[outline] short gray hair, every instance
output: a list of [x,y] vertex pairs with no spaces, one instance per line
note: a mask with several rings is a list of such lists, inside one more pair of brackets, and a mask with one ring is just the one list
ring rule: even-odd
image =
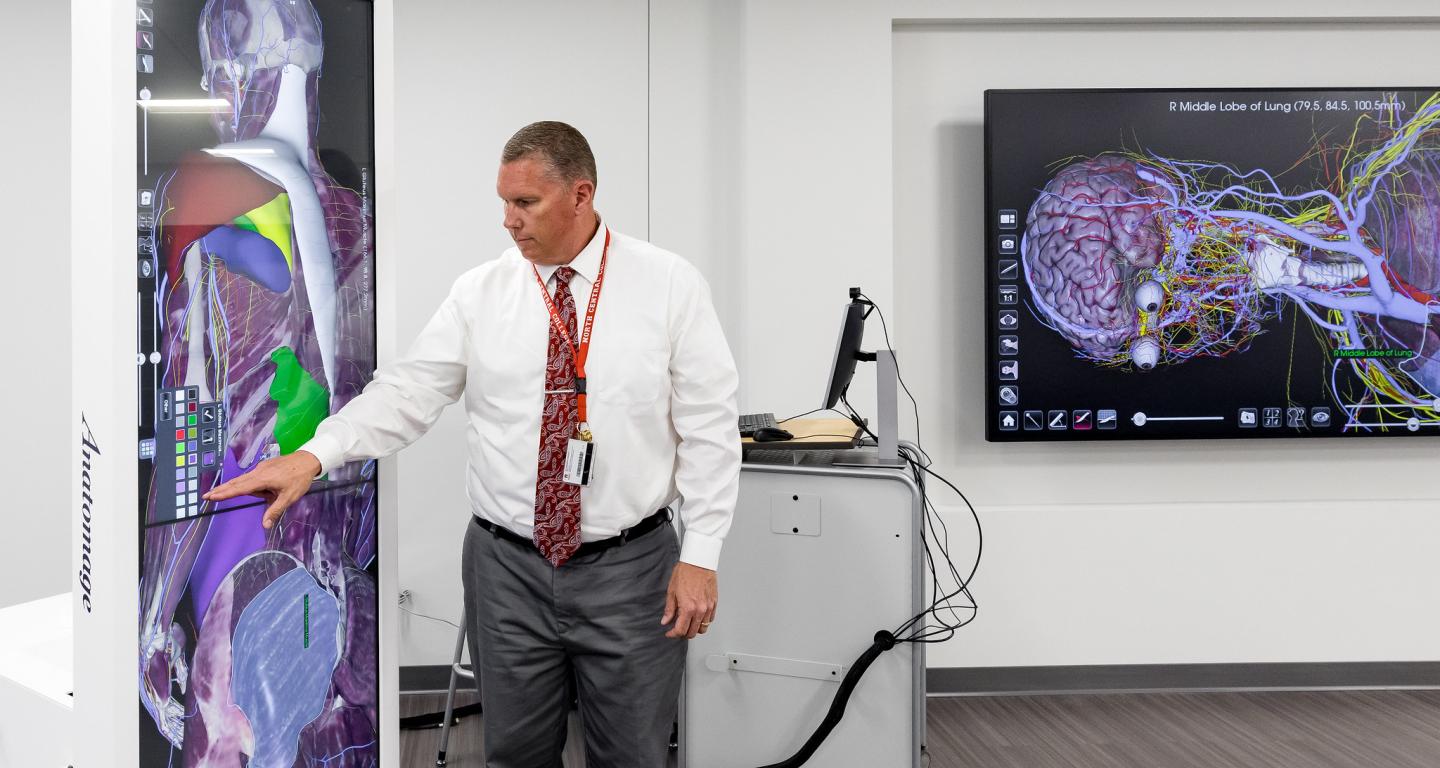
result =
[[583,179],[598,185],[595,160],[587,140],[577,129],[565,123],[556,121],[539,121],[521,128],[506,143],[502,152],[501,163],[509,163],[533,155],[542,156],[553,173],[562,181],[568,184]]

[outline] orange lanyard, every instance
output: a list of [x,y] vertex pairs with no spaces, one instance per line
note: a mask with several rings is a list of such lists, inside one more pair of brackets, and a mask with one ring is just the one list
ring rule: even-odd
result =
[[592,288],[578,346],[572,339],[556,305],[533,263],[532,269],[546,304],[552,325],[571,348],[575,365],[575,390],[577,403],[578,427],[581,439],[588,441],[592,438],[588,427],[585,365],[588,355],[595,313],[600,295],[605,272],[611,235],[607,227],[600,265]]

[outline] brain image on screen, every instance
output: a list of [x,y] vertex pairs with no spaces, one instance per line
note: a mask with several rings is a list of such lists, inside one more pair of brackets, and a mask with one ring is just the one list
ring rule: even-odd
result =
[[[198,61],[193,80],[216,105],[210,114],[211,141],[180,152],[153,189],[154,226],[147,250],[153,254],[158,347],[154,462],[141,462],[147,477],[141,570],[138,674],[141,706],[163,752],[142,752],[141,764],[183,767],[373,766],[378,764],[378,663],[374,462],[359,462],[332,470],[268,532],[259,523],[268,500],[248,496],[211,505],[195,497],[273,456],[291,453],[312,436],[317,424],[362,391],[374,368],[373,251],[366,175],[330,156],[323,162],[317,140],[325,82],[322,14],[308,0],[208,0],[198,12]],[[175,10],[157,2],[156,16]]]
[[1298,311],[1306,318],[1331,359],[1328,387],[1344,415],[1345,431],[1387,430],[1440,418],[1440,137],[1440,93],[1415,106],[1362,116],[1345,136],[1329,135],[1294,163],[1322,158],[1329,176],[1313,188],[1284,189],[1276,179],[1285,168],[1239,168],[1219,162],[1167,157],[1148,152],[1115,151],[1061,161],[1028,212],[1020,249],[1024,277],[1037,318],[1069,343],[1076,355],[1099,366],[1137,373],[1201,358],[1224,358],[1239,354],[1284,311]]

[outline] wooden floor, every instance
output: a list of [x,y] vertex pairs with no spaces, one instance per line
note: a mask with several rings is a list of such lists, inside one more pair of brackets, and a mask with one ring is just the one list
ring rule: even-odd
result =
[[[1440,765],[1440,691],[1234,692],[1082,694],[1065,695],[929,698],[927,716],[930,768],[1435,768]],[[478,718],[469,718],[451,735],[450,766],[483,767]],[[435,764],[438,730],[402,732],[402,766],[420,768]],[[421,694],[402,696],[402,716],[443,708],[443,696]],[[578,725],[573,720],[565,757],[568,768],[584,766]]]
[[[447,764],[459,768],[478,768],[484,765],[481,717],[464,718],[451,732],[447,749]],[[401,731],[401,748],[400,761],[402,768],[422,768],[435,765],[440,739],[440,731],[436,729]],[[443,711],[445,704],[445,694],[407,694],[400,697],[400,717]],[[572,713],[563,759],[566,768],[580,768],[584,766],[583,740],[578,717]],[[474,703],[478,697],[472,692],[457,693],[456,707]]]
[[1302,692],[1092,694],[929,699],[927,715],[932,768],[986,767],[1073,768],[1432,768],[1440,765],[1440,691],[1320,691]]

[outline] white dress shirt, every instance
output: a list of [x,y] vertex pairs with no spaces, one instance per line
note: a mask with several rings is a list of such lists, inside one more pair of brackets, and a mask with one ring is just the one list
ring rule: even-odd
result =
[[[592,481],[581,492],[581,530],[583,542],[611,537],[678,499],[684,530],[681,561],[715,570],[736,503],[740,462],[737,405],[738,374],[703,278],[691,264],[650,244],[612,231],[605,277],[595,316],[587,368],[588,415],[596,449]],[[379,369],[361,394],[319,425],[313,438],[300,448],[318,457],[324,473],[349,461],[387,456],[412,443],[434,424],[444,407],[464,395],[468,419],[468,498],[474,514],[530,539],[532,535],[550,317],[530,263],[511,247],[500,258],[464,273],[403,358]],[[581,328],[605,243],[604,225],[569,265],[577,271],[570,284]],[[553,297],[555,267],[538,267]]]

